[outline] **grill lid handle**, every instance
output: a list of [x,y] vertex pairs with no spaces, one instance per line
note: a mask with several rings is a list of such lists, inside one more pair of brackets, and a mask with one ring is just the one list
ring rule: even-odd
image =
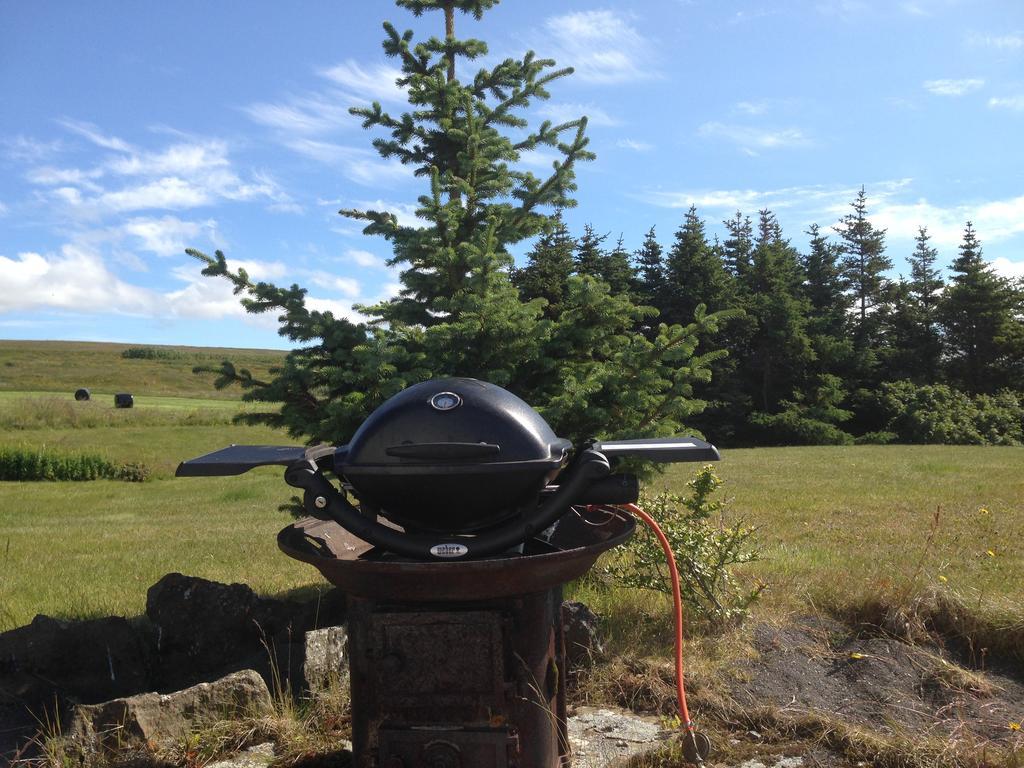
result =
[[392,457],[431,460],[445,460],[478,459],[494,456],[500,453],[500,445],[482,442],[431,442],[429,443],[408,443],[389,447],[385,449],[385,454]]
[[610,459],[625,457],[631,457],[664,463],[707,461],[720,461],[720,454],[714,445],[694,437],[662,438],[607,441],[595,442],[592,447],[606,455]]

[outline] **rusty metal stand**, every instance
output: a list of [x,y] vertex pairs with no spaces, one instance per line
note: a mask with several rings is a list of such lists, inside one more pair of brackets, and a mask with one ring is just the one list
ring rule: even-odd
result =
[[348,620],[355,765],[361,768],[549,768],[568,765],[561,586],[540,593],[497,600],[450,604],[398,603],[352,598]]
[[529,541],[523,552],[458,562],[430,562],[405,559],[376,549],[330,521],[304,519],[280,531],[278,545],[288,555],[311,564],[349,596],[348,627],[354,759],[356,768],[566,768],[570,763],[566,721],[565,654],[561,612],[563,584],[584,574],[602,553],[630,538],[636,523],[631,514],[612,512],[595,521],[569,513],[543,537]]

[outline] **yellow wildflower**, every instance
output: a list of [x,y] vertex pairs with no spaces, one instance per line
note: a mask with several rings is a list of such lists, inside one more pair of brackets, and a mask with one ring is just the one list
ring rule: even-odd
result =
[[944,583],[948,582],[948,578],[945,575],[939,574],[938,577],[939,580]]
[[848,656],[852,659],[855,660],[863,659],[864,655],[858,652],[853,652]]
[[1020,722],[1010,722],[1009,725],[1010,730],[1015,731],[1020,731],[1022,726]]
[[997,556],[995,551],[991,549],[987,550],[987,555],[992,558],[994,558]]
[[987,515],[991,513],[987,507],[982,507],[978,510],[981,515]]

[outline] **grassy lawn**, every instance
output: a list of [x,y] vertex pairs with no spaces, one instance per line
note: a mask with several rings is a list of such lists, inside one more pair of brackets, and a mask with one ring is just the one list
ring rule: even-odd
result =
[[[758,526],[764,557],[743,575],[769,584],[758,611],[805,611],[808,605],[855,603],[873,594],[931,587],[954,590],[984,605],[1024,605],[1024,549],[1017,544],[1024,539],[1024,448],[870,447],[764,449],[727,451],[719,468],[731,512]],[[294,443],[270,429],[239,426],[161,426],[90,429],[41,429],[4,432],[0,444],[16,443],[95,451],[115,461],[141,461],[152,468],[154,480],[141,484],[100,481],[89,483],[0,483],[0,626],[7,628],[26,622],[37,612],[61,615],[136,614],[143,610],[146,589],[166,572],[178,571],[226,582],[241,581],[266,594],[320,582],[317,572],[278,553],[273,536],[289,519],[276,509],[292,493],[272,467],[234,479],[173,479],[178,461],[233,443]],[[654,483],[682,491],[693,467],[678,466]],[[932,532],[937,508],[940,520]]]
[[[0,629],[24,623],[39,611],[63,615],[142,612],[146,588],[164,573],[175,570],[224,581],[245,581],[261,592],[273,593],[321,581],[315,571],[277,554],[273,536],[289,519],[276,508],[292,494],[274,468],[226,479],[173,479],[179,461],[234,443],[285,444],[297,442],[274,430],[232,424],[231,418],[242,409],[237,390],[213,391],[208,381],[190,374],[192,364],[237,355],[240,362],[271,364],[280,353],[171,347],[171,359],[143,360],[121,358],[122,345],[51,342],[0,342],[0,445],[98,454],[113,462],[142,462],[152,473],[147,483],[0,483]],[[768,584],[758,610],[767,615],[806,610],[809,605],[844,608],[880,595],[907,599],[927,590],[945,590],[983,610],[995,610],[1020,620],[1024,593],[1024,461],[1023,448],[923,446],[858,446],[727,450],[717,470],[726,483],[720,493],[730,500],[726,512],[758,527],[763,559],[746,567],[741,576]],[[132,384],[95,388],[91,402],[74,402],[72,383],[97,379],[102,368]],[[683,492],[694,466],[676,465],[648,486]],[[137,393],[134,409],[113,409],[112,392],[125,389]],[[130,376],[163,367],[150,392]],[[62,379],[39,382],[40,371],[57,370]]]
[[227,358],[241,368],[247,368],[258,378],[265,376],[269,368],[283,361],[285,353],[280,351],[157,346],[145,345],[166,357],[158,359],[129,359],[122,356],[124,351],[140,345],[82,342],[0,340],[0,391],[60,392],[69,394],[84,387],[111,400],[114,392],[128,392],[134,395],[173,395],[211,400],[238,400],[238,389],[214,390],[211,384],[213,376],[192,374],[192,368],[198,365],[217,366]]
[[[765,600],[772,606],[803,604],[808,600],[847,601],[886,591],[932,587],[952,590],[980,601],[1024,606],[1024,546],[1024,448],[949,446],[857,446],[760,449],[725,451],[719,468],[730,510],[758,527],[765,558],[750,571],[771,585]],[[677,465],[665,478],[668,485],[680,490],[686,482],[686,468]]]

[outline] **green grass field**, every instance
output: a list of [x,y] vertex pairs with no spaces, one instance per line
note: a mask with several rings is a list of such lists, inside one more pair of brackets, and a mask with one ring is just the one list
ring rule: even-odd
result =
[[192,375],[192,368],[197,365],[216,366],[225,359],[230,359],[240,368],[248,368],[258,378],[265,375],[270,367],[282,362],[286,353],[270,350],[233,349],[157,346],[145,345],[168,357],[164,359],[128,359],[121,356],[125,350],[142,346],[138,345],[90,342],[30,341],[0,340],[0,392],[17,391],[72,393],[79,388],[85,388],[111,401],[114,392],[130,392],[136,397],[154,395],[199,398],[205,400],[238,400],[238,390],[216,391],[211,385],[212,377]]
[[[177,571],[226,582],[245,582],[261,593],[274,594],[322,582],[317,572],[278,553],[274,534],[290,519],[276,508],[292,495],[274,468],[234,479],[174,479],[173,472],[179,461],[234,443],[295,443],[271,429],[233,425],[230,417],[243,406],[236,400],[182,396],[180,385],[138,396],[134,410],[116,410],[105,398],[76,404],[69,385],[62,394],[41,395],[17,377],[0,396],[0,446],[44,446],[53,450],[94,452],[114,462],[143,462],[152,472],[149,482],[0,483],[0,630],[23,624],[37,613],[65,616],[142,613],[146,589],[166,572]],[[1024,596],[1024,448],[916,446],[859,446],[725,451],[719,469],[730,514],[757,526],[764,558],[745,568],[742,577],[769,585],[757,610],[770,613],[807,610],[808,606],[858,604],[873,595],[942,590],[1021,619]],[[679,465],[655,481],[652,486],[683,490],[693,468]],[[131,365],[153,361],[123,360],[106,345],[99,349],[73,347],[73,354]],[[207,350],[201,353],[216,359],[222,352]]]

